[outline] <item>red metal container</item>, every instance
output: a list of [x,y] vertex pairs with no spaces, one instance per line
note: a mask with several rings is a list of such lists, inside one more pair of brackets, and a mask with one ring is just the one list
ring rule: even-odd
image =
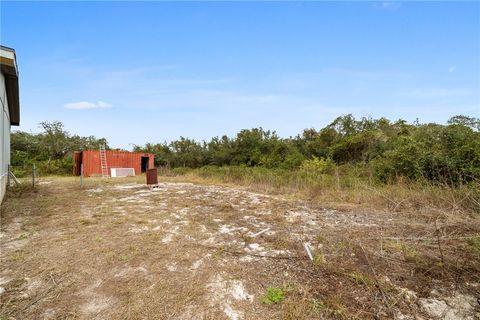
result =
[[146,174],[146,181],[147,185],[154,185],[158,184],[158,173],[156,168],[150,168],[152,169],[147,169]]
[[[134,168],[136,176],[147,171],[147,169],[154,167],[154,155],[150,153],[131,152],[114,150],[106,150],[106,156],[108,172],[110,173],[110,168]],[[80,175],[80,167],[82,163],[84,176],[100,175],[102,174],[100,157],[100,150],[86,150],[84,151],[78,151],[74,152],[73,161],[73,175]]]

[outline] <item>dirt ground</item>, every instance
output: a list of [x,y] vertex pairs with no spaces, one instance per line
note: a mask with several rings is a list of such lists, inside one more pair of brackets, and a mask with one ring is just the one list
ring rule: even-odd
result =
[[[36,189],[18,188],[11,191],[2,206],[1,221],[0,319],[329,319],[480,319],[480,217],[427,211],[409,212],[367,212],[359,208],[339,205],[333,208],[291,195],[260,194],[242,187],[198,184],[163,179],[156,189],[143,184],[143,178],[115,179],[88,178],[82,191],[76,178],[44,178]],[[313,261],[309,257],[306,247],[310,249]]]

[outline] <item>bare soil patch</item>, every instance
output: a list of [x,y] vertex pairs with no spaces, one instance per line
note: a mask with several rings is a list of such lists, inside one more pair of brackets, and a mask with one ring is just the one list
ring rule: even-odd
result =
[[[196,184],[174,181],[160,183],[158,188],[149,189],[137,178],[116,180],[88,179],[82,191],[74,178],[47,178],[35,190],[11,191],[1,210],[0,319],[356,319],[479,319],[480,313],[480,217],[445,213],[364,211],[356,208],[341,210],[324,207],[319,203],[289,196],[261,194],[240,187]],[[277,303],[264,303],[268,288],[280,288],[284,297]],[[305,250],[306,245],[312,249],[314,261],[310,260]]]

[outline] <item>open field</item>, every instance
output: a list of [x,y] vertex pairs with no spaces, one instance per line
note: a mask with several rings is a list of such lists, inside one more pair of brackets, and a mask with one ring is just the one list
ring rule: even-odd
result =
[[[84,190],[79,189],[78,178],[52,178],[43,179],[35,191],[25,187],[11,190],[1,209],[0,319],[356,319],[480,319],[480,216],[476,214],[403,210],[399,212],[359,208],[350,204],[330,203],[284,194],[264,194],[244,187],[185,181],[188,177],[160,178],[159,188],[150,189],[142,183],[144,178],[116,179],[88,178]],[[306,253],[305,243],[312,249],[313,263]]]

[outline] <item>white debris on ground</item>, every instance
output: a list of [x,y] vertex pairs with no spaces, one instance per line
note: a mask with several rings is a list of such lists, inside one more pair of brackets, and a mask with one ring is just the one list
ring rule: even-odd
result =
[[161,241],[166,244],[166,243],[170,243],[173,239],[174,234],[170,233],[166,235]]
[[204,312],[197,307],[191,304],[190,304],[185,307],[185,308],[183,312],[177,317],[174,318],[177,320],[184,320],[201,319],[205,319]]
[[129,196],[127,197],[121,198],[113,200],[112,202],[116,202],[116,201],[120,202],[137,203],[141,203],[149,201],[147,200],[149,199],[144,199],[140,198],[137,196]]
[[147,273],[148,271],[145,267],[141,266],[137,267],[127,267],[122,269],[116,273],[115,272],[114,277],[125,277],[139,272],[142,273]]
[[254,238],[260,236],[262,234],[272,235],[276,232],[270,231],[270,227],[269,227],[267,228],[266,228],[262,230],[255,233],[249,232],[248,236]]
[[47,185],[52,183],[54,181],[40,181],[36,184],[41,185]]
[[293,222],[297,222],[303,218],[308,217],[309,213],[308,212],[298,211],[288,211],[285,213],[285,217],[287,221],[293,223]]
[[418,299],[418,304],[421,310],[429,316],[434,318],[448,320],[476,320],[473,314],[474,312],[476,302],[474,297],[461,294],[458,294],[451,297],[444,297],[443,299],[427,298],[422,298]]
[[85,314],[93,315],[97,314],[102,311],[107,309],[110,307],[111,301],[109,298],[105,297],[98,296],[84,304],[80,307],[80,310]]
[[266,251],[264,247],[257,243],[250,243],[246,249],[247,251],[258,252],[264,252]]
[[242,300],[253,301],[253,295],[249,294],[248,293],[244,287],[243,283],[241,281],[237,280],[233,280],[231,284],[231,289],[230,291],[234,299],[238,300]]
[[142,188],[146,187],[142,184],[132,183],[128,184],[122,184],[113,186],[112,188],[118,190],[123,190],[134,189]]
[[223,279],[221,275],[217,275],[207,284],[207,288],[210,290],[211,296],[211,301],[212,305],[219,305],[227,317],[232,320],[238,320],[243,318],[244,314],[243,312],[234,308],[234,301],[243,301],[252,302],[255,297],[247,292],[242,282],[238,280],[230,280],[230,281]]
[[9,282],[13,280],[12,279],[8,277],[2,276],[0,276],[0,295],[2,295],[6,290],[4,286],[9,283]]
[[174,226],[173,228],[169,230],[167,234],[161,241],[161,242],[167,244],[165,243],[170,243],[173,239],[174,236],[178,234],[179,226]]
[[88,317],[94,316],[110,308],[112,304],[114,304],[115,300],[114,298],[108,297],[101,293],[97,292],[103,282],[101,279],[97,279],[94,283],[82,291],[81,295],[85,298],[86,302],[80,305],[80,311]]
[[138,234],[148,231],[149,231],[149,227],[147,226],[139,226],[133,225],[133,226],[129,228],[127,232],[129,233]]
[[171,263],[170,263],[166,265],[166,269],[171,272],[173,272],[177,271],[177,263],[175,262]]
[[47,320],[53,319],[57,318],[55,316],[56,311],[55,310],[51,308],[47,308],[43,313],[42,315],[42,319]]
[[195,261],[190,268],[191,270],[195,270],[201,267],[204,263],[203,259],[202,259]]
[[255,260],[258,260],[258,258],[248,255],[241,257],[239,259],[240,262],[251,262]]
[[[264,247],[257,243],[252,243],[245,247],[246,254],[254,254],[260,256],[266,257],[270,257],[285,256],[290,254],[290,251],[286,250],[268,250]],[[245,261],[247,260],[242,260]]]
[[231,234],[237,231],[247,231],[248,229],[244,227],[233,227],[229,225],[221,225],[218,231],[219,233],[224,234]]

